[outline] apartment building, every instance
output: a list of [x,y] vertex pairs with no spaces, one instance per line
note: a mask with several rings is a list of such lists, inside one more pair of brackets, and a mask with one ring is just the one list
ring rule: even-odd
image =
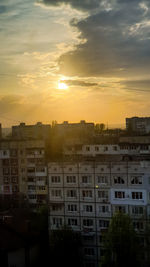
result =
[[51,161],[48,165],[48,182],[49,186],[48,190],[49,200],[49,231],[59,228],[65,224],[69,225],[74,231],[81,231],[83,243],[83,253],[85,262],[85,266],[93,266],[97,267],[104,253],[103,240],[103,234],[107,229],[112,215],[117,211],[121,211],[128,214],[132,217],[134,226],[137,231],[142,234],[146,226],[147,220],[150,216],[150,162],[147,157],[148,153],[150,154],[150,146],[146,147],[137,144],[137,148],[133,146],[132,150],[130,146],[125,147],[121,150],[120,145],[107,145],[107,149],[102,145],[84,145],[80,151],[81,158],[77,160],[64,161],[60,163]]
[[74,134],[76,135],[79,134],[83,133],[81,134],[93,135],[94,133],[94,123],[90,122],[86,122],[85,120],[82,120],[78,123],[69,123],[68,121],[64,121],[64,122],[60,124],[56,123],[54,126],[55,129],[59,135],[65,135],[70,133],[71,134],[75,133]]
[[126,128],[127,130],[131,130],[140,134],[145,134],[150,133],[150,117],[133,117],[131,118],[126,118]]
[[12,126],[12,137],[15,139],[24,139],[26,140],[31,139],[35,139],[39,140],[40,139],[44,139],[44,140],[49,138],[50,137],[51,125],[47,124],[42,124],[41,122],[37,122],[37,124],[33,125],[27,125],[24,123],[20,123],[20,125],[14,126]]
[[20,194],[24,195],[29,202],[32,207],[36,206],[46,202],[47,198],[47,168],[45,162],[45,144],[43,140],[16,140],[10,139],[12,140],[1,140],[0,143],[0,193],[1,197],[12,198],[12,197],[17,198]]

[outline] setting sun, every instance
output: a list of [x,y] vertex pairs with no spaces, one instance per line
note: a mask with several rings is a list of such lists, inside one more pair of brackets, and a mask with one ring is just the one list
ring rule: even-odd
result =
[[58,89],[63,90],[69,89],[68,88],[67,84],[62,81],[59,81],[58,84]]

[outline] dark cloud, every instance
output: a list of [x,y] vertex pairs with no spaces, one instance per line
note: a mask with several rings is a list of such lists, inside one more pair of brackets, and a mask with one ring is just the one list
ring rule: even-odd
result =
[[0,4],[0,14],[7,12],[6,11],[6,6]]
[[[149,44],[150,38],[150,29],[146,23],[150,18],[150,0],[120,0],[112,1],[108,0],[104,1],[98,0],[39,0],[38,2],[48,5],[52,5],[69,4],[74,8],[88,11],[89,15],[88,17],[79,21],[73,19],[70,23],[71,26],[76,28],[80,33],[79,39],[87,41],[78,45],[76,45],[74,50],[61,55],[58,62],[60,69],[60,73],[70,76],[100,76],[98,75],[107,76],[115,76],[126,77],[136,75],[148,74],[148,70],[150,69],[150,48]],[[111,9],[103,8],[109,4],[111,4]],[[91,13],[93,9],[97,9],[95,13]]]
[[126,89],[136,91],[150,92],[150,80],[132,80],[130,81],[125,81],[121,83]]
[[99,85],[96,83],[87,82],[79,80],[62,80],[61,82],[66,84],[70,86],[76,86],[91,87]]
[[71,26],[76,27],[81,34],[78,38],[87,40],[87,41],[76,46],[75,50],[62,55],[59,60],[60,72],[66,75],[74,76],[73,75],[83,76],[102,75],[109,76],[111,75],[126,76],[137,73],[137,74],[147,72],[150,67],[150,48],[149,44],[150,36],[150,28],[143,24],[140,31],[140,23],[146,23],[150,18],[149,12],[144,16],[144,9],[139,6],[141,5],[135,5],[135,2],[140,3],[140,1],[136,0],[132,2],[127,1],[123,5],[119,4],[116,8],[108,11],[102,10],[97,13],[98,14],[91,15],[87,18],[80,21],[72,20],[71,22]]
[[99,7],[101,2],[103,1],[101,0],[37,0],[37,3],[41,3],[47,5],[55,6],[59,6],[63,4],[68,4],[72,6],[74,8],[79,10],[83,10],[87,11],[95,9]]

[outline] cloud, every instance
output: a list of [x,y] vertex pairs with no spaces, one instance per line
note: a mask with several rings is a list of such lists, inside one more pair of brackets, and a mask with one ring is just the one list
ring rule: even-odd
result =
[[98,0],[81,0],[83,1],[77,0],[37,0],[38,5],[39,4],[43,4],[47,6],[56,6],[54,7],[60,6],[64,4],[69,5],[76,9],[84,11],[91,11],[91,10],[99,8],[100,4],[104,1]]
[[69,86],[76,86],[91,87],[99,85],[98,84],[98,83],[84,82],[86,81],[76,80],[61,80],[60,82],[67,84]]
[[121,83],[124,87],[125,88],[128,90],[137,91],[147,92],[150,93],[150,80],[132,80],[128,81],[122,81]]
[[[137,0],[128,2],[119,1],[118,5],[113,9],[108,11],[104,10],[100,10],[99,12],[79,21],[75,20],[71,20],[71,26],[77,28],[80,33],[79,38],[87,41],[76,46],[74,51],[62,54],[59,60],[60,72],[65,75],[76,76],[97,76],[101,75],[106,76],[114,76],[125,77],[135,74],[139,75],[144,73],[148,75],[148,69],[150,69],[150,49],[149,45],[150,35],[150,28],[148,27],[150,18],[150,11],[144,16],[145,11],[140,6],[141,1]],[[131,30],[138,24],[143,25],[138,34],[132,34]],[[137,5],[134,5],[136,1]]]

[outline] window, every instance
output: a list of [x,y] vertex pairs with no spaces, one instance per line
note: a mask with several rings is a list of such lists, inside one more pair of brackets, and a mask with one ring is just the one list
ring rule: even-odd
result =
[[51,207],[51,210],[54,211],[61,211],[62,209],[62,205],[57,204],[53,204]]
[[133,227],[137,230],[143,230],[144,228],[143,222],[142,221],[138,222],[140,221],[134,221],[133,223]]
[[132,199],[143,199],[143,195],[142,192],[132,192]]
[[18,168],[12,167],[11,170],[11,174],[18,174]]
[[108,191],[104,190],[99,190],[98,193],[98,198],[103,199],[108,199]]
[[77,226],[77,219],[73,218],[68,218],[68,225],[71,226]]
[[9,159],[3,159],[3,164],[4,166],[8,166],[9,164]]
[[108,228],[109,226],[109,221],[107,220],[99,220],[99,227],[102,228]]
[[142,184],[142,177],[140,176],[132,176],[131,179],[131,184]]
[[99,151],[99,147],[97,145],[95,148],[95,151]]
[[87,212],[92,212],[93,210],[93,206],[91,205],[84,205],[83,208],[84,211]]
[[13,158],[12,160],[11,158],[11,165],[17,165],[18,164],[18,160]]
[[27,168],[27,172],[30,173],[35,173],[35,168],[33,167],[29,167],[31,168]]
[[135,206],[133,206],[132,209],[132,214],[137,215],[143,215],[144,211],[143,207]]
[[117,184],[124,184],[125,183],[123,177],[122,179],[119,175],[118,177],[114,177],[114,183]]
[[108,151],[108,147],[106,145],[104,148],[104,151]]
[[77,205],[75,204],[69,204],[68,207],[68,211],[71,212],[76,212],[77,210]]
[[82,176],[82,183],[90,183],[91,181],[91,176]]
[[62,226],[62,218],[60,218],[56,217],[58,218],[53,218],[53,226],[54,224],[57,228],[58,227]]
[[83,226],[87,226],[86,227],[88,226],[89,227],[93,226],[93,220],[91,219],[83,219]]
[[54,183],[60,183],[60,176],[51,176],[51,182]]
[[43,167],[39,166],[41,167],[36,167],[36,172],[45,172],[45,167]]
[[37,186],[37,190],[42,190],[40,191],[46,190],[46,187],[44,186]]
[[89,247],[85,247],[84,250],[84,254],[87,256],[94,256],[95,254],[94,248]]
[[148,150],[149,149],[148,145],[141,145],[140,148],[142,150]]
[[66,177],[67,183],[76,183],[76,176],[68,176]]
[[109,206],[103,205],[101,206],[99,206],[99,212],[102,213],[108,213],[109,211]]
[[82,197],[88,198],[92,198],[92,190],[83,190],[82,193]]
[[54,189],[56,190],[52,190],[51,193],[52,193],[52,197],[61,197],[62,195],[62,193],[60,189]]
[[88,145],[86,148],[86,151],[90,151],[90,147]]
[[28,182],[35,182],[35,177],[28,177]]
[[74,198],[78,197],[77,196],[77,191],[75,190],[67,190],[67,197]]
[[17,150],[16,149],[12,149],[11,151],[10,149],[10,154],[12,157],[16,157],[17,155]]
[[117,151],[117,146],[113,146],[113,150],[116,151]]
[[22,150],[20,150],[20,155],[23,155],[24,151]]
[[4,177],[3,179],[4,183],[9,183],[10,182],[10,178],[8,177]]
[[115,198],[123,198],[121,199],[125,198],[125,192],[123,191],[115,191]]
[[4,175],[8,175],[10,172],[9,168],[3,168],[3,173]]
[[3,155],[7,155],[7,151],[4,150],[3,153]]
[[12,183],[17,183],[18,181],[18,177],[17,176],[13,176],[11,177]]
[[36,188],[36,186],[32,185],[28,185],[28,190],[35,190]]
[[97,176],[97,179],[98,183],[105,184],[109,183],[108,182],[108,177],[106,176]]

